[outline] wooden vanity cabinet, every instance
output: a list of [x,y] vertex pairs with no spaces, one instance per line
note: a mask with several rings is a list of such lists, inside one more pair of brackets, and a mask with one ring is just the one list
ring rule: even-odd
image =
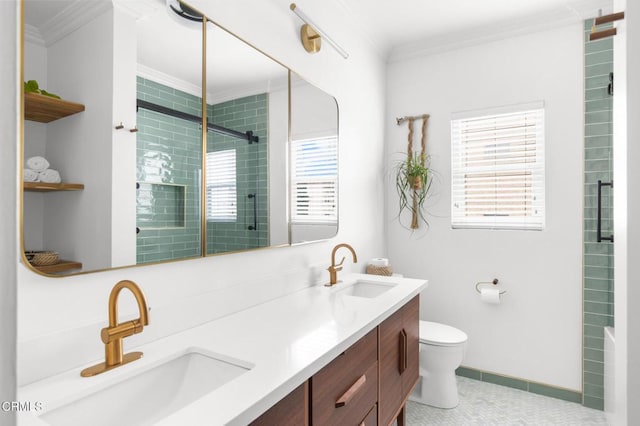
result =
[[419,296],[416,296],[373,330],[351,346],[308,380],[254,421],[251,425],[320,425],[361,426],[390,425],[397,417],[399,426],[404,425],[404,406],[419,377]]
[[379,425],[388,425],[398,418],[398,425],[404,424],[404,406],[408,397],[417,383],[419,376],[419,297],[417,296],[379,325],[380,353],[379,357],[380,369],[380,389],[378,405]]
[[375,407],[377,399],[378,382],[377,339],[377,330],[374,329],[349,348],[316,374],[310,379],[311,419],[312,425],[359,425]]
[[277,403],[250,424],[253,426],[308,426],[309,422],[308,403],[308,383],[307,381]]

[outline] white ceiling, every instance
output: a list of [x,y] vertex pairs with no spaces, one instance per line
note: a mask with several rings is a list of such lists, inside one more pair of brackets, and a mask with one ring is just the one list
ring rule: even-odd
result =
[[[450,49],[577,22],[597,15],[599,9],[610,14],[612,0],[396,0],[333,0],[345,12],[346,16],[379,53],[381,57],[389,61]],[[187,83],[196,86],[201,85],[198,66],[176,72],[175,67],[193,63],[193,58],[199,57],[197,35],[192,31],[172,22],[168,17],[162,0],[25,0],[25,37],[30,41],[48,45],[76,29],[82,23],[112,7],[112,1],[138,17],[138,59],[143,68],[156,70],[169,75],[178,75]],[[284,69],[248,48],[243,49],[250,59],[239,53],[238,41],[216,29],[217,38],[228,40],[215,46],[236,44],[231,55],[224,50],[214,69],[229,71],[220,73],[236,79],[227,83],[218,77],[210,80],[220,82],[227,87],[243,84],[243,80],[252,78],[262,62],[270,74],[263,82],[274,81],[283,75]],[[184,35],[176,36],[174,31],[181,31]],[[253,66],[246,66],[248,60],[253,61]],[[299,21],[292,13],[292,20]],[[194,43],[184,42],[193,39]]]
[[429,53],[434,50],[442,50],[462,44],[471,44],[550,27],[564,25],[597,16],[599,8],[606,14],[611,12],[612,0],[392,0],[335,0],[341,3],[352,19],[383,57],[392,60],[409,55],[413,52]]

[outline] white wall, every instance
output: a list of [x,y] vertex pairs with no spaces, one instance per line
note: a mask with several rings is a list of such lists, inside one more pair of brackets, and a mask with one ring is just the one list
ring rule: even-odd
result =
[[44,222],[46,249],[59,251],[63,258],[80,261],[87,270],[99,269],[111,264],[111,193],[110,189],[112,161],[112,112],[111,95],[113,91],[113,10],[109,10],[77,30],[48,47],[48,91],[61,95],[65,99],[85,104],[85,111],[47,124],[47,156],[52,168],[59,170],[64,181],[85,184],[85,190],[78,192],[64,192],[46,195]]
[[640,334],[640,297],[640,269],[637,265],[637,259],[640,259],[640,225],[637,218],[640,214],[640,192],[637,187],[640,177],[637,165],[640,160],[640,148],[637,142],[640,137],[640,124],[637,119],[640,112],[640,82],[637,77],[640,73],[640,60],[637,53],[640,48],[640,5],[633,1],[615,0],[614,11],[625,11],[625,20],[617,23],[618,34],[614,39],[614,71],[616,78],[616,94],[614,98],[614,186],[615,260],[615,321],[616,331],[614,425],[634,425],[640,423],[640,407],[637,403],[640,399],[640,342],[638,338]]
[[[361,260],[384,255],[382,211],[383,197],[381,171],[383,159],[385,64],[352,28],[340,7],[332,3],[303,2],[299,5],[351,53],[346,61],[328,46],[315,56],[307,54],[300,45],[298,32],[301,23],[286,5],[275,0],[260,2],[244,0],[231,3],[221,0],[199,0],[192,2],[194,6],[208,13],[224,26],[292,68],[312,83],[335,96],[340,106],[340,172],[340,231],[337,237],[329,241],[301,246],[271,249],[156,265],[130,268],[57,279],[42,277],[21,266],[18,271],[19,291],[19,381],[26,383],[56,372],[103,358],[103,348],[99,338],[99,328],[105,325],[109,290],[120,279],[132,279],[141,286],[151,307],[150,324],[142,334],[129,338],[124,346],[130,347],[302,288],[315,281],[310,272],[312,266],[328,266],[332,247],[339,242],[351,242]],[[133,302],[123,298],[120,313],[123,318],[138,311]],[[364,261],[354,267],[362,271]],[[351,268],[346,261],[345,274]]]
[[[4,59],[0,62],[0,91],[3,95],[0,99],[0,140],[4,141],[0,146],[0,181],[4,183],[0,187],[0,269],[2,276],[0,283],[0,401],[16,401],[16,353],[17,281],[16,270],[18,259],[19,246],[18,242],[16,205],[18,198],[18,150],[17,135],[19,131],[19,106],[17,84],[20,78],[19,69],[19,36],[19,2],[0,2],[0,50]],[[15,413],[0,411],[0,425],[7,426],[15,424]]]
[[[387,153],[390,160],[387,170],[392,170],[392,160],[406,159],[407,125],[396,126],[394,117],[430,113],[427,143],[432,167],[438,174],[428,206],[430,227],[412,233],[399,225],[397,219],[397,197],[392,176],[388,181],[387,222],[388,254],[395,270],[409,276],[428,278],[431,284],[422,294],[421,318],[450,324],[466,332],[470,336],[463,366],[581,391],[582,229],[583,112],[582,27],[576,24],[567,27],[389,64],[387,83],[388,105],[386,124]],[[450,224],[450,119],[452,113],[536,101],[545,101],[546,139],[546,229],[541,231],[452,230]],[[498,278],[506,291],[501,306],[480,303],[474,283]],[[413,146],[419,146],[420,127],[418,122]]]
[[[44,250],[44,196],[40,193],[29,192],[24,194],[24,223],[29,224],[24,233],[24,244],[25,250]],[[45,47],[25,40],[25,51],[31,53],[24,56],[24,81],[36,80],[42,88],[48,88],[47,75],[47,51]],[[24,160],[36,156],[46,155],[46,149],[47,125],[43,123],[24,121]]]
[[269,171],[269,245],[276,245],[286,244],[289,240],[288,221],[288,193],[286,173],[288,161],[288,154],[287,150],[288,142],[288,92],[287,87],[269,92],[268,100],[269,104],[268,108],[269,132],[268,139]]
[[112,194],[111,199],[111,267],[132,265],[136,263],[136,203],[136,192],[131,190],[136,185],[136,133],[131,133],[125,129],[115,130],[115,124],[121,122],[132,126],[137,120],[136,106],[137,96],[136,68],[137,60],[137,51],[135,18],[123,12],[116,4],[113,11],[114,28],[119,28],[114,32],[113,53],[113,100],[110,120],[112,140],[111,153],[112,162],[111,181]]
[[627,24],[627,74],[629,78],[627,82],[627,108],[629,120],[627,130],[628,199],[627,217],[629,218],[627,233],[628,245],[627,255],[630,262],[627,266],[627,296],[626,300],[627,310],[627,354],[628,368],[627,375],[628,425],[640,424],[640,362],[640,292],[640,268],[636,262],[640,257],[640,204],[640,192],[637,185],[640,181],[640,170],[637,166],[640,161],[640,123],[638,119],[640,112],[640,59],[638,55],[640,48],[640,4],[636,1],[627,1],[626,11],[628,17]]

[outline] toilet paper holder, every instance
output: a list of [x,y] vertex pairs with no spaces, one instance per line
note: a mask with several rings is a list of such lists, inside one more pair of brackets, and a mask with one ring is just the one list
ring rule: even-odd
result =
[[[481,293],[480,286],[483,285],[497,285],[499,281],[497,278],[494,278],[493,281],[489,282],[480,282],[476,283],[475,287],[477,292],[480,293]],[[506,290],[502,290],[498,293],[501,295],[507,292]]]

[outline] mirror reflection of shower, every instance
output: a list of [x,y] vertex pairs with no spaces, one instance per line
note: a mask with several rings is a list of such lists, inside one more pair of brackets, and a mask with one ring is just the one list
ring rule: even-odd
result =
[[217,127],[233,130],[239,134],[217,132],[212,130],[207,132],[206,167],[206,216],[207,254],[236,251],[268,246],[267,181],[268,159],[267,155],[268,137],[267,133],[268,107],[268,94],[257,94],[234,99],[208,106],[208,120]]

